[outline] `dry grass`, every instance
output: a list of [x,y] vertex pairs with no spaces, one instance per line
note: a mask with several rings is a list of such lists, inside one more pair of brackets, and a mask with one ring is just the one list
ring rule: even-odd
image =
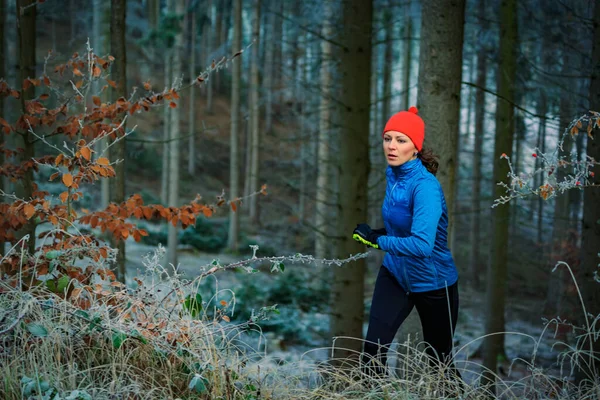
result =
[[[529,360],[518,360],[529,372],[519,380],[497,377],[495,396],[485,385],[453,379],[446,366],[431,367],[421,344],[411,342],[401,343],[389,356],[396,361],[385,376],[378,376],[358,362],[339,362],[335,368],[328,362],[317,362],[311,353],[324,349],[315,349],[294,362],[270,361],[268,355],[260,350],[265,339],[257,325],[269,310],[260,310],[248,323],[234,324],[228,321],[235,305],[235,296],[227,303],[219,300],[219,295],[204,300],[202,309],[189,304],[190,294],[193,299],[200,281],[185,281],[175,273],[168,274],[160,265],[161,251],[143,260],[147,273],[134,289],[99,281],[93,289],[80,291],[80,296],[88,295],[89,307],[82,311],[72,299],[67,300],[42,288],[23,292],[1,283],[0,308],[0,398],[9,400],[26,398],[45,399],[234,399],[430,399],[452,398],[473,399],[503,398],[560,399],[600,399],[600,384],[597,376],[590,377],[590,385],[578,387],[569,379],[575,366],[599,358],[583,350],[590,340],[597,340],[597,318],[588,320],[588,331],[579,336],[575,346],[557,342],[563,350],[556,353],[561,372],[552,374],[536,365],[536,345]],[[462,362],[461,369],[472,369],[481,375],[481,364],[467,360]],[[470,343],[455,351],[460,354]],[[549,328],[558,321],[549,321]]]

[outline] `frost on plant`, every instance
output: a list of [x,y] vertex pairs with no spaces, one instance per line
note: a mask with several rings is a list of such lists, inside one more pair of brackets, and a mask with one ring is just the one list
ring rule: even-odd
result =
[[[593,129],[600,127],[600,113],[595,111],[589,112],[572,121],[561,136],[555,148],[545,153],[536,148],[531,156],[540,160],[540,167],[530,172],[516,171],[505,152],[500,157],[507,160],[509,168],[508,182],[501,182],[497,184],[505,188],[507,194],[495,200],[492,207],[507,203],[513,199],[525,197],[532,195],[541,197],[547,200],[572,189],[580,189],[584,187],[595,186],[593,167],[598,165],[598,161],[586,155],[584,160],[578,159],[576,151],[565,154],[563,147],[565,140],[574,140],[576,136],[585,132],[589,140],[594,140]],[[534,177],[541,174],[545,176],[545,183],[539,186],[534,186]],[[559,171],[564,172],[559,175]]]

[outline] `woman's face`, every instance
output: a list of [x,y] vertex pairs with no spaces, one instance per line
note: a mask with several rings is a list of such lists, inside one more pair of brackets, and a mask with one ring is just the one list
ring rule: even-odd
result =
[[416,159],[417,150],[410,138],[401,132],[393,131],[384,132],[383,145],[384,153],[389,166],[399,166],[409,161]]

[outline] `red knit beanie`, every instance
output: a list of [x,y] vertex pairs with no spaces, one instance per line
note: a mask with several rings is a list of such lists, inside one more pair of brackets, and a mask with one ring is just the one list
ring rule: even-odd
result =
[[404,134],[409,137],[419,152],[422,150],[425,132],[425,125],[423,119],[417,115],[418,111],[417,107],[411,106],[408,111],[401,111],[392,116],[385,125],[382,135],[389,131],[396,131]]

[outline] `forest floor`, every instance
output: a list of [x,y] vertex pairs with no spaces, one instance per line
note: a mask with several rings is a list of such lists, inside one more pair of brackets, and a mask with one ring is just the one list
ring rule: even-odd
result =
[[[517,381],[532,374],[533,369],[542,371],[557,378],[562,375],[558,359],[559,352],[564,348],[554,336],[554,328],[546,329],[546,325],[540,316],[536,316],[532,311],[543,309],[543,303],[535,298],[525,302],[507,304],[505,344],[506,358],[500,362],[499,375],[506,381]],[[298,330],[298,337],[304,327],[319,334],[310,336],[309,340],[299,340],[292,335],[269,331],[260,339],[264,345],[257,344],[262,356],[257,363],[263,371],[282,362],[309,364],[325,360],[329,357],[331,343],[327,337],[328,317],[322,313],[298,312],[288,323]],[[474,291],[465,284],[461,288],[461,301],[458,325],[455,335],[455,344],[457,365],[467,382],[474,383],[481,372],[482,359],[478,350],[484,334],[485,314],[485,293]],[[245,286],[252,280],[267,291],[278,279],[284,281],[292,268],[307,268],[307,266],[287,266],[286,272],[275,276],[266,272],[251,275],[229,271],[222,271],[213,276],[209,284],[218,286],[220,290],[236,290]],[[223,253],[215,254],[183,249],[179,252],[179,271],[186,279],[192,279],[216,259],[223,265],[242,260],[248,257]],[[143,275],[142,256],[153,252],[156,247],[131,242],[127,242],[127,256],[129,279]],[[418,314],[414,311],[405,322],[396,336],[396,344],[419,341],[421,335]],[[264,298],[238,298],[242,307],[257,308],[270,305],[264,303]],[[370,292],[377,271],[369,267],[367,279],[367,292],[365,296],[366,311],[370,303]],[[394,347],[391,348],[390,365],[395,365]],[[569,371],[567,367],[563,374],[568,375]],[[290,315],[288,310],[284,315]]]

